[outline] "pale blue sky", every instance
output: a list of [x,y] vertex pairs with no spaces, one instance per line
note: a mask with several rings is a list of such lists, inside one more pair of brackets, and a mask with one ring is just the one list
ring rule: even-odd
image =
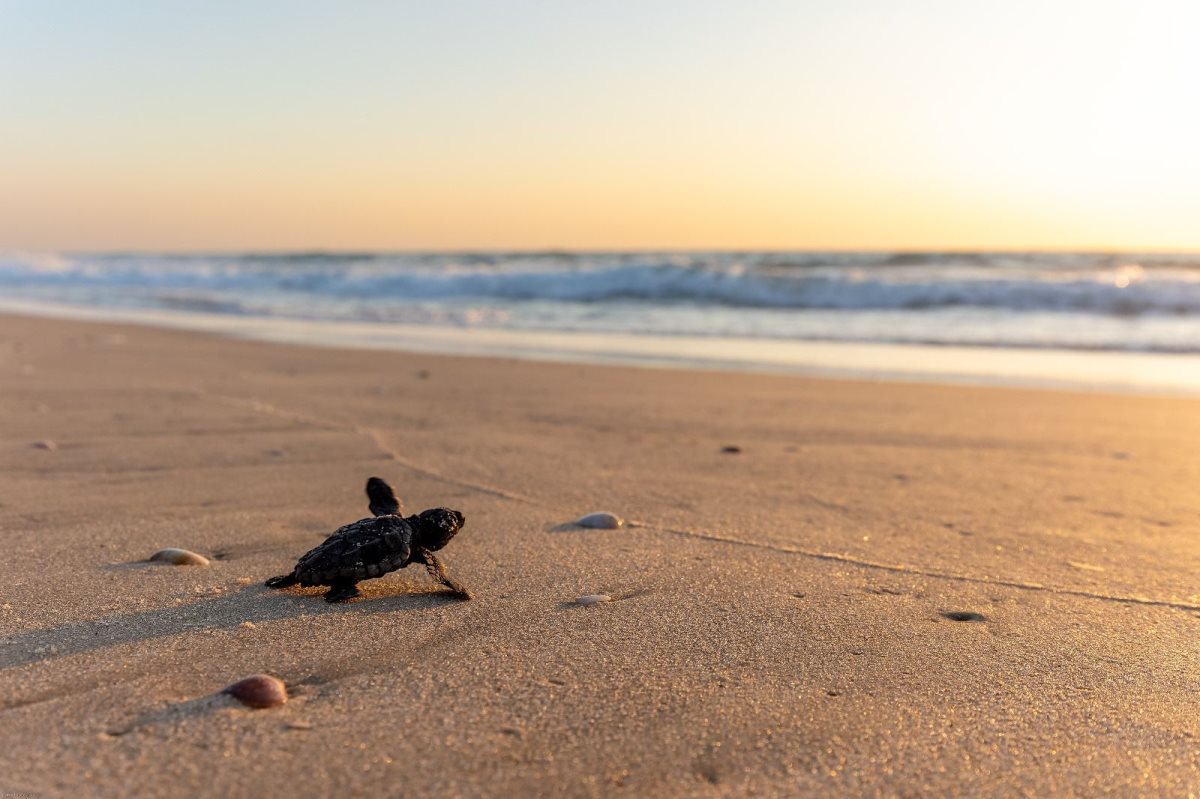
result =
[[1192,41],[1200,15],[1185,2],[782,2],[329,2],[0,2],[0,246],[25,248],[460,247],[1066,247],[1199,248],[1198,51]]

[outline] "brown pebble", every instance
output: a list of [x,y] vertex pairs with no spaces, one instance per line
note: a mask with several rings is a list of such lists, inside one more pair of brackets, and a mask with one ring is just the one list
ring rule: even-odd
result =
[[288,701],[288,695],[286,687],[282,680],[267,674],[257,674],[239,681],[225,688],[222,692],[231,696],[243,704],[253,708],[268,708],[283,704]]
[[31,443],[30,448],[40,449],[50,451],[56,451],[58,447],[54,441],[50,440],[41,440]]
[[737,454],[742,452],[741,447],[736,445],[729,445],[722,447],[721,452],[727,454]]
[[175,548],[165,548],[154,553],[147,561],[169,563],[175,565],[190,565],[205,566],[209,565],[208,559],[198,554],[185,549]]

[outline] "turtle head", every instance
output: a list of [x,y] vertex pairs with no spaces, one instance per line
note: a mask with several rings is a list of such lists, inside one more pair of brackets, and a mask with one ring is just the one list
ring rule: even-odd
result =
[[465,523],[464,515],[458,511],[445,508],[434,508],[419,513],[415,545],[433,551],[443,548],[457,533]]

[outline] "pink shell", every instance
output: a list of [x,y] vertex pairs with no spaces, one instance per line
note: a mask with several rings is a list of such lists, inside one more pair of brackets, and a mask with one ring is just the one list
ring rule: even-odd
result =
[[266,674],[256,674],[236,682],[225,688],[222,692],[231,696],[243,704],[253,708],[268,708],[283,704],[289,700],[285,684],[276,677]]

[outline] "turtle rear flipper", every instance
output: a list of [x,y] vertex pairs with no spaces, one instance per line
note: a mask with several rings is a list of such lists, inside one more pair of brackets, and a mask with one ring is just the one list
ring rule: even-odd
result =
[[357,588],[355,580],[351,579],[335,580],[325,595],[325,601],[332,603],[341,602],[361,596],[362,592]]
[[366,485],[366,492],[369,499],[369,509],[375,516],[394,515],[401,513],[401,506],[390,485],[382,479],[377,477],[370,477]]
[[265,582],[265,586],[272,588],[285,588],[296,584],[298,579],[294,571],[285,575],[276,576],[269,579]]

